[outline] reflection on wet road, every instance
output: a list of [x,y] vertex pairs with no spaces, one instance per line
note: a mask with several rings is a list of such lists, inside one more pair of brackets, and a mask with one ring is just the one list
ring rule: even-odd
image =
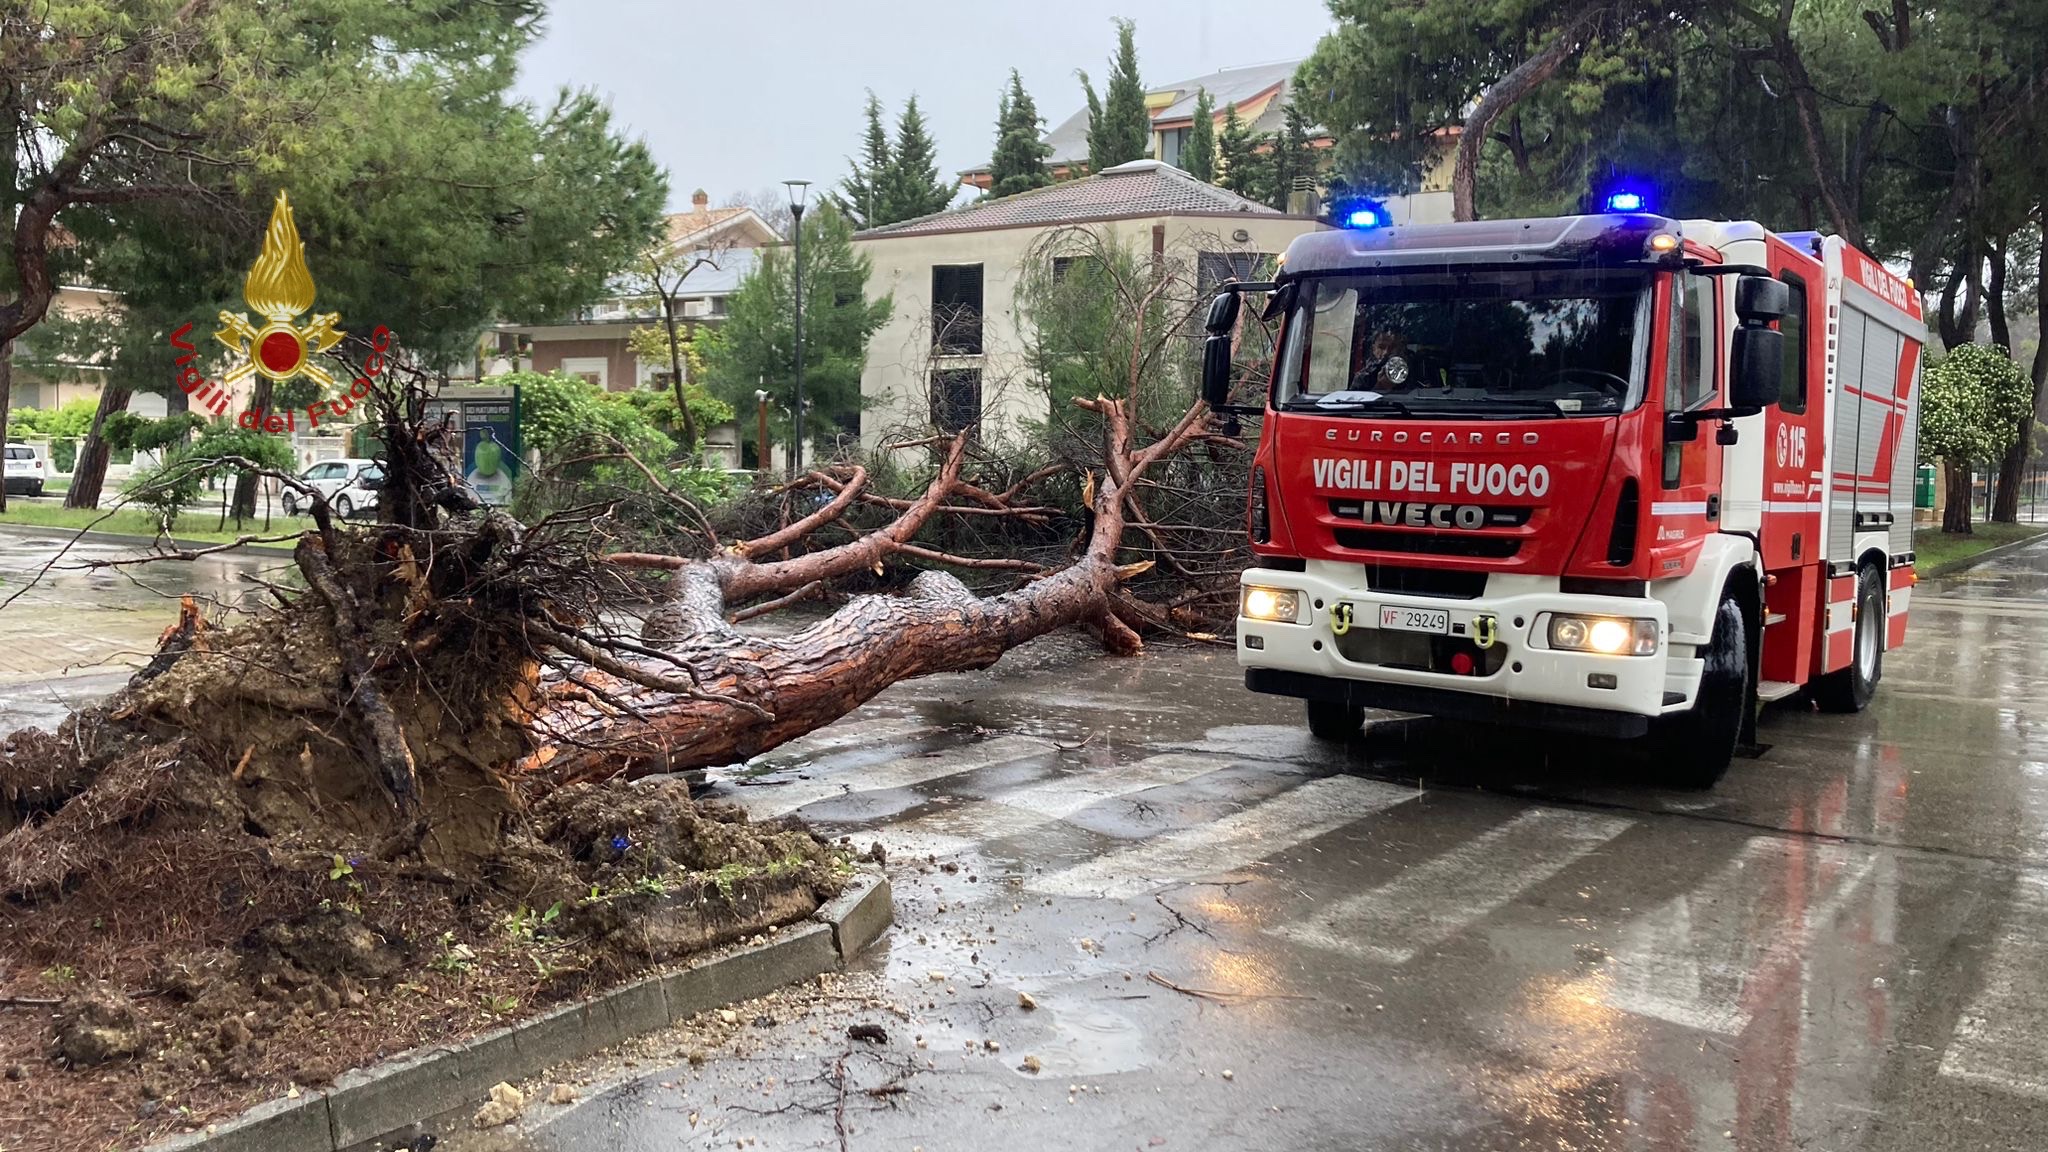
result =
[[739,772],[713,773],[710,791],[764,815],[795,811],[829,831],[889,847],[899,926],[864,962],[874,1000],[790,1015],[768,1033],[733,1034],[748,1056],[632,1075],[578,1107],[538,1109],[516,1133],[454,1136],[453,1148],[566,1152],[607,1148],[836,1147],[834,1067],[848,1021],[882,1019],[898,1046],[848,1056],[848,1148],[1195,1147],[1491,1149],[2036,1149],[2048,1146],[2048,673],[2048,544],[1920,592],[1910,647],[1888,656],[1879,704],[1860,717],[1772,709],[1761,727],[1768,754],[1739,764],[1713,793],[1670,793],[1640,784],[1641,764],[1593,742],[1464,731],[1431,721],[1380,716],[1349,749],[1309,741],[1289,703],[1243,694],[1229,653],[1165,653],[1112,663],[1060,645],[1034,645],[990,673],[901,685],[858,715]]
[[159,634],[176,620],[180,596],[195,595],[213,619],[242,597],[263,590],[242,577],[290,563],[288,557],[237,555],[118,568],[91,568],[92,562],[137,556],[138,549],[97,543],[72,543],[73,532],[0,529],[0,601],[12,599],[0,613],[0,734],[28,725],[49,726],[61,721],[71,708],[111,692],[154,651]]
[[[572,1106],[535,1105],[514,1130],[447,1133],[452,1152],[839,1147],[858,1149],[1338,1148],[1917,1152],[2048,1147],[2048,674],[2048,542],[1917,593],[1910,647],[1888,655],[1878,704],[1859,717],[1772,708],[1760,728],[1767,755],[1739,763],[1713,793],[1676,793],[1644,785],[1642,764],[1602,743],[1483,732],[1385,715],[1348,749],[1309,741],[1292,704],[1243,692],[1229,651],[1159,652],[1138,661],[1103,661],[1064,637],[1012,653],[993,671],[903,684],[845,721],[743,769],[712,773],[708,791],[766,816],[795,812],[829,832],[888,847],[899,924],[862,963],[852,996],[817,1008],[771,1005],[699,1035],[709,1059],[613,1074]],[[891,1044],[853,1047],[843,1037],[852,1021],[882,1022]]]

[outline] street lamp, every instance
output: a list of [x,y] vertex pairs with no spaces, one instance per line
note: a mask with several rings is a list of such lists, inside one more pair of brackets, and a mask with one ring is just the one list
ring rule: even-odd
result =
[[764,479],[772,473],[772,462],[769,451],[768,431],[770,394],[764,387],[756,390],[758,427],[757,434],[757,474]]
[[801,473],[804,442],[804,363],[802,221],[809,182],[804,180],[788,180],[783,182],[788,191],[793,219],[794,250],[795,342],[795,386],[793,410],[793,433],[791,447],[792,474]]

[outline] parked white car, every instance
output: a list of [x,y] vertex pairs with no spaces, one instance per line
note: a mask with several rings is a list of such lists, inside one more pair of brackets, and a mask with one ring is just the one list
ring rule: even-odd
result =
[[346,487],[329,498],[335,512],[344,519],[351,517],[358,513],[376,509],[379,499],[379,492],[383,479],[383,469],[373,462],[365,462],[367,466],[357,471]]
[[48,465],[33,447],[25,444],[7,443],[4,449],[4,482],[4,490],[9,493],[20,492],[30,496],[41,496],[50,471]]
[[[345,516],[350,512],[340,509],[338,499],[340,494],[353,486],[365,471],[375,469],[375,462],[369,459],[349,458],[315,463],[301,472],[299,479],[319,491]],[[281,505],[286,515],[297,515],[309,502],[304,493],[287,487],[281,495]],[[362,507],[362,498],[358,495],[351,503]]]

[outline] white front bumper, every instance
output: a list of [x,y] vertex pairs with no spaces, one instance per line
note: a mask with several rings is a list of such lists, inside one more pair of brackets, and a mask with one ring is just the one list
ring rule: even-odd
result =
[[[1687,645],[1672,650],[1665,604],[1654,599],[1561,593],[1554,577],[1492,576],[1486,596],[1470,600],[1368,590],[1358,566],[1310,562],[1305,573],[1252,568],[1242,575],[1240,584],[1294,590],[1303,595],[1303,623],[1270,622],[1239,616],[1237,651],[1242,666],[1528,702],[1652,716],[1689,707],[1699,687],[1702,663]],[[1505,657],[1492,675],[1465,675],[1354,661],[1343,656],[1331,627],[1332,611],[1340,602],[1352,605],[1353,629],[1377,627],[1380,605],[1444,609],[1469,637],[1479,616],[1492,616]],[[1554,612],[1656,619],[1662,643],[1652,656],[1614,656],[1549,649],[1535,633],[1542,614]],[[1591,687],[1592,676],[1613,676],[1613,688]]]

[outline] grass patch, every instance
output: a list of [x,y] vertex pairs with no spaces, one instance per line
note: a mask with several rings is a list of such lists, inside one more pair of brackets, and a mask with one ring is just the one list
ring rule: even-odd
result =
[[[98,511],[10,501],[7,511],[0,515],[0,524],[75,531],[91,525],[95,531],[153,538],[158,530],[155,517],[140,509],[120,509],[109,514]],[[225,532],[217,530],[218,516],[188,512],[175,526],[175,536],[180,539],[212,543],[229,542],[246,533],[274,535],[313,527],[309,518],[274,515],[266,532],[260,519],[246,522],[242,530],[237,532],[231,519]]]
[[2028,539],[2048,532],[2048,526],[2024,524],[1978,523],[1970,535],[1950,535],[1935,527],[1917,530],[1913,535],[1917,569],[1925,571],[1978,554],[1995,547]]

